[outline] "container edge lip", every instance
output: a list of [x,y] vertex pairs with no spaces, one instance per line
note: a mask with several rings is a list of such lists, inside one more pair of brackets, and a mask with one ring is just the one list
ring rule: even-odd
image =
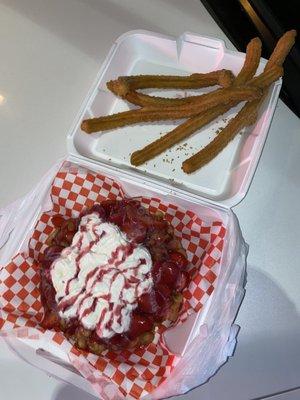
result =
[[161,38],[172,39],[172,40],[176,39],[176,36],[170,35],[165,34],[148,30],[144,29],[134,29],[125,32],[120,35],[115,39],[114,43],[118,45],[124,41],[126,39],[131,36],[140,35],[149,35]]
[[207,39],[217,43],[226,50],[230,52],[245,54],[237,51],[228,50],[226,44],[224,40],[214,36],[210,35],[205,35],[199,34],[195,32],[187,31],[182,32],[180,35],[176,36],[153,31],[144,29],[134,29],[125,32],[119,36],[115,39],[114,44],[118,45],[128,38],[132,36],[139,35],[148,35],[156,37],[161,39],[165,39],[177,41],[181,40],[184,41],[197,44],[201,44],[199,42],[200,39]]
[[[241,51],[228,49],[227,45],[225,40],[215,36],[211,35],[205,35],[190,31],[185,31],[178,36],[166,34],[145,29],[135,29],[124,32],[115,39],[114,44],[119,45],[130,36],[139,35],[149,35],[165,39],[170,39],[176,41],[181,40],[186,41],[191,43],[200,44],[197,40],[194,42],[190,40],[185,40],[185,38],[189,36],[193,37],[197,39],[208,39],[220,44],[223,48],[226,53],[238,55],[245,56],[246,53]],[[268,60],[262,56],[259,61],[262,65],[266,64]]]

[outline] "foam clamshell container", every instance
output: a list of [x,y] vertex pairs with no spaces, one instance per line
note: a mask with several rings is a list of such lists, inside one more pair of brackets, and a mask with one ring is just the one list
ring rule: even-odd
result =
[[[183,209],[192,211],[207,223],[214,220],[221,221],[226,230],[219,272],[214,290],[200,311],[191,315],[181,324],[168,329],[164,334],[165,345],[181,359],[164,382],[148,398],[161,398],[183,393],[207,381],[234,352],[238,328],[234,321],[244,295],[246,259],[248,248],[242,236],[237,217],[232,210],[246,195],[261,155],[281,88],[281,79],[273,84],[261,108],[257,122],[243,131],[211,162],[193,174],[185,175],[181,169],[181,162],[209,142],[216,133],[242,106],[236,107],[186,140],[186,144],[176,146],[140,167],[131,167],[130,154],[159,137],[161,133],[173,129],[179,122],[142,124],[118,129],[113,132],[106,132],[87,135],[81,131],[80,124],[83,119],[127,110],[131,107],[124,101],[115,97],[106,87],[106,82],[121,75],[155,74],[186,75],[195,72],[207,72],[219,69],[231,69],[236,75],[244,62],[245,54],[227,50],[223,41],[190,33],[184,33],[177,38],[140,30],[126,33],[116,40],[102,65],[93,85],[90,90],[67,137],[68,155],[51,168],[36,187],[24,197],[0,211],[0,268],[6,265],[14,255],[26,250],[30,236],[41,213],[49,207],[49,194],[53,180],[64,162],[65,168],[76,166],[109,177],[118,183],[129,197],[141,196],[160,198],[163,202],[174,204]],[[64,353],[47,341],[13,337],[4,337],[12,350],[29,363],[61,380],[72,384],[91,394],[95,394],[91,385],[74,367]],[[180,96],[175,90],[165,90],[164,96]],[[262,59],[257,72],[262,71],[266,61]],[[153,90],[147,92],[156,95],[162,95],[161,91]]]

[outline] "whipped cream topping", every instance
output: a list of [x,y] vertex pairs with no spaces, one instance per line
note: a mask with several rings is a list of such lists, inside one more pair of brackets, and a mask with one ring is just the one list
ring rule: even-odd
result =
[[129,329],[132,311],[137,307],[137,299],[144,293],[148,292],[153,285],[151,273],[152,261],[150,254],[145,247],[133,244],[116,225],[102,221],[97,213],[92,213],[82,217],[78,232],[74,236],[71,246],[64,249],[59,258],[54,261],[51,267],[51,279],[56,292],[56,299],[60,316],[65,319],[78,318],[84,327],[91,330],[95,329],[100,338],[111,338],[114,334],[124,332]]

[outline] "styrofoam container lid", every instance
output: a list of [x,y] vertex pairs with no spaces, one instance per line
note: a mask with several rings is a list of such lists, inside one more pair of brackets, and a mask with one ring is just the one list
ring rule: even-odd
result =
[[[189,33],[185,33],[176,38],[145,31],[131,31],[117,39],[106,58],[68,137],[68,149],[71,155],[105,165],[109,165],[112,169],[121,170],[133,179],[141,179],[162,185],[166,190],[187,192],[193,197],[200,197],[206,201],[226,207],[232,207],[241,201],[247,192],[259,161],[275,109],[281,86],[281,79],[273,84],[261,108],[256,124],[243,130],[217,157],[204,167],[189,175],[185,174],[181,168],[181,163],[211,141],[219,128],[225,126],[229,119],[233,117],[242,106],[237,106],[184,141],[139,167],[133,167],[130,163],[130,156],[132,152],[145,146],[172,129],[182,121],[172,121],[160,123],[144,123],[89,135],[81,131],[80,124],[83,119],[120,112],[130,109],[131,105],[111,93],[106,87],[106,82],[121,75],[154,74],[169,74],[184,75],[196,72],[207,72],[223,68],[232,70],[234,74],[238,74],[246,54],[228,50],[223,41]],[[175,96],[187,94],[180,91],[152,91],[147,92],[156,95]],[[258,68],[258,74],[262,71],[266,61],[262,59]],[[209,88],[197,92],[205,92],[213,89]],[[196,92],[187,91],[192,94]]]

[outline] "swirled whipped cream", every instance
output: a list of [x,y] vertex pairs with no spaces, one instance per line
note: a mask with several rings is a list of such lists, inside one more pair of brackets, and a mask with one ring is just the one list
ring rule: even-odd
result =
[[59,258],[55,260],[51,266],[51,279],[56,292],[56,299],[60,316],[65,319],[77,318],[85,328],[95,330],[100,338],[111,338],[114,334],[124,332],[129,329],[132,311],[137,307],[137,300],[144,293],[149,291],[153,285],[151,273],[152,261],[150,254],[145,247],[133,244],[120,230],[116,225],[102,221],[97,213],[92,213],[82,217],[78,232],[74,236],[71,246],[64,249]]

